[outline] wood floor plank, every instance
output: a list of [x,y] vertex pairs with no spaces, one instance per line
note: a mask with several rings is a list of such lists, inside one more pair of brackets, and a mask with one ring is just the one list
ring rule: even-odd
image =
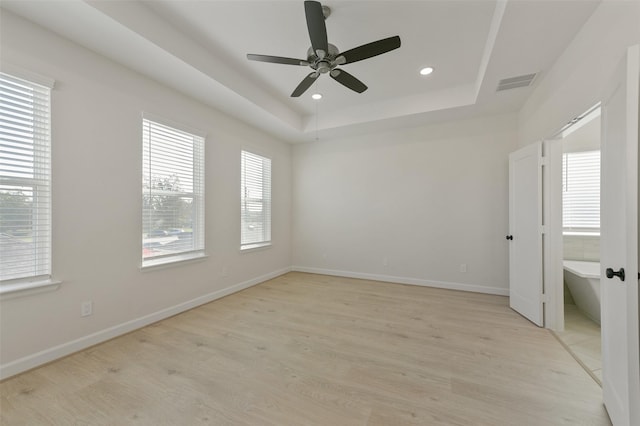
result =
[[87,424],[92,425],[444,425],[611,425],[601,402],[601,389],[548,331],[538,328],[510,310],[505,297],[301,273],[290,273],[91,348],[0,383],[0,424],[5,425]]

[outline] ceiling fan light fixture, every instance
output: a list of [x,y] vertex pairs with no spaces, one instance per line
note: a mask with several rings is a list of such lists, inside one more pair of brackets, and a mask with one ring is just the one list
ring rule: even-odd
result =
[[420,70],[420,74],[424,76],[431,74],[434,70],[434,68],[432,67],[425,67]]
[[322,94],[318,93],[314,93],[311,97],[313,98],[311,99],[318,100],[322,99]]

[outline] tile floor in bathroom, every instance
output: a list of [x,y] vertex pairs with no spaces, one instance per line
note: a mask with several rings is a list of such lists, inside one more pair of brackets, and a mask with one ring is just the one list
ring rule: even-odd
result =
[[565,304],[565,331],[555,333],[563,342],[584,367],[601,386],[602,375],[601,372],[602,365],[601,358],[601,337],[600,326],[580,312],[575,305]]

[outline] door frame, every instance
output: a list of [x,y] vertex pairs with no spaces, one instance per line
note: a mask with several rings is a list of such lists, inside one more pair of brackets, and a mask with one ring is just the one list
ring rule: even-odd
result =
[[564,297],[563,274],[563,243],[562,220],[562,157],[563,151],[562,140],[559,136],[561,132],[557,132],[552,138],[546,139],[543,144],[543,154],[546,160],[543,169],[543,222],[545,226],[545,232],[543,242],[544,287],[545,297],[544,311],[545,319],[544,327],[557,331],[564,331]]
[[563,259],[564,255],[563,242],[562,213],[562,156],[563,152],[562,137],[563,132],[575,125],[581,120],[587,117],[600,107],[600,100],[594,105],[586,106],[582,113],[563,122],[567,123],[545,141],[544,149],[547,167],[543,168],[543,175],[544,189],[546,196],[544,200],[543,215],[547,229],[543,256],[545,268],[545,291],[546,295],[545,312],[545,328],[557,331],[564,331],[564,276]]

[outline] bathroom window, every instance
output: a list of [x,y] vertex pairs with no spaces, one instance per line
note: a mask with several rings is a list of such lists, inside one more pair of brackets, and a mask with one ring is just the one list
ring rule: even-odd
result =
[[595,151],[563,153],[562,183],[563,187],[563,229],[565,233],[599,234],[600,226],[600,150]]

